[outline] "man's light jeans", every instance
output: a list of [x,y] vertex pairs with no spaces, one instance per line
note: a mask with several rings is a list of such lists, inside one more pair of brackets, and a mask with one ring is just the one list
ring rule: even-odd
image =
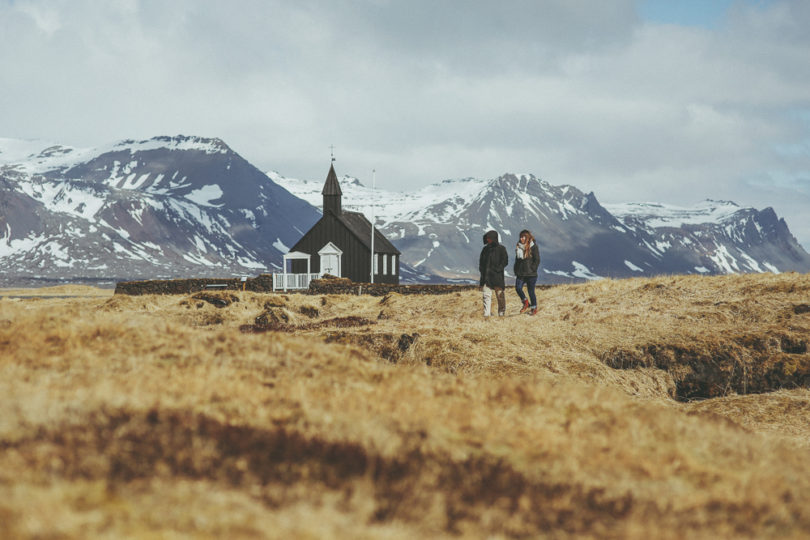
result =
[[491,288],[485,285],[482,287],[483,299],[483,313],[485,317],[491,316],[492,297],[493,291],[496,297],[498,305],[498,312],[499,316],[505,316],[505,298],[504,289],[499,287]]

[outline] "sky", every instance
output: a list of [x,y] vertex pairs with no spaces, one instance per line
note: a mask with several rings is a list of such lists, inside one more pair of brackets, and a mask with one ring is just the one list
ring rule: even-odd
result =
[[44,140],[77,147],[99,146],[120,140],[180,134],[220,138],[258,168],[309,181],[325,178],[333,144],[337,171],[370,182],[373,169],[380,188],[405,192],[448,178],[493,178],[507,172],[533,174],[555,185],[568,184],[595,194],[602,203],[650,201],[689,206],[708,198],[734,201],[742,206],[773,207],[806,249],[810,250],[810,37],[810,3],[806,0],[451,0],[171,0],[0,0],[0,137]]

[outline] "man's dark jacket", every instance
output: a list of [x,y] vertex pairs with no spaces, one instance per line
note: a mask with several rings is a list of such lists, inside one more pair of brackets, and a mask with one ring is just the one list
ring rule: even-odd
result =
[[[498,233],[493,230],[489,230],[484,236],[485,245],[481,252],[479,260],[480,284],[482,286],[486,285],[490,288],[505,288],[504,270],[508,264],[508,255],[505,247],[498,243]],[[487,238],[493,239],[490,243],[486,243]]]

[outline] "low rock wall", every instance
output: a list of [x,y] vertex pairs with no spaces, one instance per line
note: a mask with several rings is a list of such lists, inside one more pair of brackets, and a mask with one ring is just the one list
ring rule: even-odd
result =
[[307,294],[365,294],[373,296],[383,296],[390,293],[409,294],[445,294],[459,291],[475,289],[478,285],[432,284],[397,284],[359,283],[353,282],[346,278],[337,278],[333,279],[326,279],[312,280]]
[[[205,278],[162,280],[130,281],[117,283],[114,294],[143,295],[189,294],[207,290],[221,290],[236,291],[243,290],[269,293],[273,292],[273,275],[263,274],[255,278],[249,278],[243,282],[238,278]],[[383,296],[390,293],[409,294],[445,294],[459,291],[475,289],[477,285],[427,284],[406,285],[359,283],[353,282],[345,277],[313,280],[309,289],[299,290],[286,290],[284,294],[298,293],[303,294],[362,294],[374,296]]]
[[142,295],[164,294],[188,294],[206,290],[229,290],[233,291],[242,290],[257,292],[273,292],[273,278],[271,274],[262,274],[255,278],[249,278],[244,282],[239,278],[205,278],[162,280],[130,281],[117,283],[114,294]]

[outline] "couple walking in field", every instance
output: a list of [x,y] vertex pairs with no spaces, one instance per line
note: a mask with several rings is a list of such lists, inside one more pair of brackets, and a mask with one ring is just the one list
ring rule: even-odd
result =
[[[488,318],[491,314],[493,293],[496,297],[498,316],[504,316],[506,311],[504,270],[508,264],[508,256],[506,248],[498,242],[498,233],[491,229],[483,237],[484,246],[479,257],[480,284],[483,292],[483,300],[484,316]],[[529,315],[535,315],[537,311],[537,305],[535,289],[540,261],[539,250],[530,231],[522,229],[515,250],[516,257],[514,265],[515,283],[515,289],[522,302],[521,314],[529,310]],[[528,292],[528,300],[522,289],[525,284]]]

